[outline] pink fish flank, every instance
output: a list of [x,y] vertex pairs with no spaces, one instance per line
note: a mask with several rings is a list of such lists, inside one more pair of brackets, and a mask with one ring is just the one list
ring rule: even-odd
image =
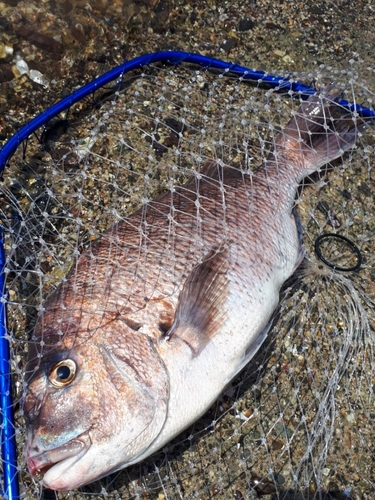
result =
[[274,150],[265,163],[252,174],[218,161],[210,161],[185,184],[144,205],[130,216],[112,227],[82,253],[62,283],[48,299],[38,320],[29,350],[27,389],[24,406],[27,423],[27,461],[31,473],[41,473],[46,487],[57,490],[74,489],[141,460],[159,449],[204,413],[233,378],[255,354],[266,337],[272,315],[278,304],[280,287],[293,273],[303,257],[300,236],[293,210],[297,188],[304,177],[318,170],[353,146],[364,125],[357,126],[349,114],[342,113],[329,89],[304,101],[275,141]]

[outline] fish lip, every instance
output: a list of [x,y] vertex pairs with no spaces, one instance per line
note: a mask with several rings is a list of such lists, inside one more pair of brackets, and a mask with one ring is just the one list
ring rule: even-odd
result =
[[[88,433],[87,431],[58,447],[35,454],[34,455],[28,454],[27,458],[27,462],[30,473],[33,475],[37,473],[45,474],[56,465],[61,465],[65,462],[75,463],[83,457],[87,452],[92,444]],[[71,461],[73,457],[75,460]]]

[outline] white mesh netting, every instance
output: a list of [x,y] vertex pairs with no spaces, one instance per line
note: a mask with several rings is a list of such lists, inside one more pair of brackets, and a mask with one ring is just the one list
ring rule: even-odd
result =
[[[375,497],[374,454],[375,391],[374,336],[375,276],[374,266],[375,196],[373,163],[375,136],[370,126],[352,149],[326,171],[305,182],[296,202],[302,225],[306,257],[301,267],[284,288],[274,326],[261,350],[205,415],[165,447],[147,459],[77,491],[58,493],[43,489],[38,479],[29,475],[25,461],[25,425],[21,402],[25,387],[23,377],[27,356],[27,345],[44,299],[58,286],[78,256],[107,229],[156,196],[184,182],[209,159],[216,159],[245,170],[255,170],[273,149],[273,142],[301,101],[243,81],[239,77],[211,72],[189,66],[155,66],[125,76],[123,84],[116,92],[101,90],[99,95],[73,106],[67,115],[55,118],[41,136],[29,138],[25,149],[21,146],[5,171],[0,209],[5,232],[7,285],[9,289],[9,314],[21,491],[24,498],[199,499],[370,499]],[[321,68],[321,74],[292,76],[307,83],[315,79],[319,88],[335,80],[347,100],[374,108],[374,70],[348,63],[348,71],[335,73],[329,68]],[[345,236],[360,249],[363,261],[359,271],[337,272],[318,259],[314,249],[315,238],[324,233],[336,233]],[[334,239],[322,251],[327,260],[348,268],[355,258]]]

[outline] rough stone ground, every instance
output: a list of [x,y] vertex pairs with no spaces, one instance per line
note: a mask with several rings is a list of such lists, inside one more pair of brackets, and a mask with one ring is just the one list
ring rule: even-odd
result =
[[[0,4],[0,142],[8,139],[20,126],[65,95],[120,63],[144,53],[166,50],[180,50],[196,52],[268,71],[314,72],[322,65],[338,70],[348,70],[349,60],[360,61],[364,68],[375,65],[373,60],[375,43],[375,8],[372,0],[355,2],[342,0],[309,2],[291,1],[174,1],[143,0],[27,1],[9,0]],[[181,498],[181,491],[199,491],[197,498],[243,499],[263,495],[267,498],[298,498],[290,496],[276,496],[274,484],[282,485],[283,476],[257,486],[255,473],[251,476],[250,493],[248,477],[224,491],[211,468],[205,477],[194,470],[204,471],[207,451],[202,449],[199,439],[194,440],[191,452],[185,450],[184,461],[177,455],[173,471],[183,470],[202,454],[202,463],[192,466],[190,480],[193,484],[186,484],[183,490],[176,479],[175,498]],[[350,434],[345,427],[343,432],[346,449],[337,448],[337,474],[329,484],[333,499],[370,499],[375,493],[368,486],[374,479],[371,465],[356,468],[357,461],[371,461],[371,455],[362,458],[350,443]],[[172,498],[171,494],[158,489],[129,494],[129,489],[115,482],[108,491],[118,490],[109,498]],[[255,431],[246,435],[247,442],[241,453],[250,453],[252,443],[262,436]],[[257,398],[256,393],[251,393],[254,400],[241,400],[239,409],[245,416]],[[220,471],[230,470],[231,464],[225,461],[226,452],[223,448],[220,465],[215,469],[220,478]],[[216,430],[222,435],[234,433],[230,427],[231,419],[226,419]],[[368,422],[359,424],[365,440],[372,441]],[[211,416],[193,429],[196,436],[209,423]],[[89,493],[104,499],[107,494],[96,487]],[[222,408],[229,410],[236,398],[221,401]],[[338,406],[349,422],[349,413],[344,402]],[[158,480],[157,473],[147,475],[147,480],[154,485]],[[43,491],[43,499],[55,498],[54,493]],[[24,61],[31,73],[19,75],[25,64],[18,61]],[[369,477],[361,477],[356,470],[369,470]],[[354,486],[346,495],[342,487],[345,483]],[[204,441],[215,454],[215,441]],[[135,480],[137,472],[132,470],[128,480]],[[26,498],[32,498],[36,489],[29,489],[34,493],[26,493]],[[332,475],[335,467],[331,465],[326,476]],[[287,433],[287,429],[282,427],[277,436]],[[275,451],[283,437],[274,441]],[[313,498],[313,494],[306,491],[304,498]],[[350,421],[354,433],[357,422]],[[236,476],[232,469],[228,476]]]

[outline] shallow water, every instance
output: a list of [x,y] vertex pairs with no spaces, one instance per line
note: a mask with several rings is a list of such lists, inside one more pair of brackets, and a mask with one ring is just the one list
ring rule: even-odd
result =
[[[374,377],[373,356],[374,247],[373,131],[368,131],[356,150],[336,165],[336,170],[315,185],[305,186],[298,206],[307,250],[306,265],[295,281],[286,286],[277,323],[266,347],[204,417],[155,457],[75,494],[58,494],[58,498],[187,498],[323,498],[327,490],[336,498],[372,498],[374,494],[372,461]],[[320,72],[342,83],[368,106],[374,90],[374,75],[370,49],[372,34],[361,35],[373,15],[369,2],[354,12],[348,4],[297,9],[287,2],[279,7],[264,1],[257,8],[190,4],[168,4],[168,15],[151,12],[162,7],[146,5],[136,19],[116,14],[116,6],[105,18],[99,1],[90,10],[70,1],[85,34],[76,46],[71,16],[47,1],[38,11],[20,1],[16,6],[6,5],[9,26],[5,26],[6,42],[50,81],[47,89],[25,76],[3,83],[0,101],[6,112],[0,119],[5,137],[58,96],[121,60],[125,56],[167,47],[203,52],[260,68],[302,72],[308,84]],[[117,217],[113,210],[129,213],[145,197],[164,190],[170,173],[164,167],[176,163],[176,138],[168,127],[159,126],[157,142],[151,140],[158,105],[156,97],[167,75],[164,70],[137,89],[136,117],[126,132],[126,145],[118,141],[119,119],[109,119],[105,112],[118,107],[109,101],[100,108],[72,109],[69,129],[58,133],[50,151],[41,152],[37,142],[28,144],[26,161],[17,156],[6,173],[7,183],[13,186],[1,208],[9,216],[9,201],[28,215],[24,242],[17,247],[17,260],[24,272],[10,272],[11,299],[22,304],[11,307],[10,326],[14,336],[15,370],[22,379],[25,333],[32,328],[41,295],[46,296],[67,271],[72,262],[71,249],[80,251]],[[174,175],[183,183],[197,156],[217,155],[239,163],[266,155],[270,121],[277,131],[287,120],[292,104],[283,100],[270,100],[270,110],[258,105],[265,102],[247,86],[236,89],[233,81],[216,89],[217,101],[212,100],[208,110],[210,119],[204,123],[202,110],[208,98],[198,77],[192,89],[186,88],[190,72],[178,78],[181,98],[189,93],[190,124],[184,136],[180,166]],[[321,264],[314,251],[314,242],[319,233],[336,231],[346,236],[360,248],[364,263],[357,273],[338,273]],[[22,417],[18,412],[22,492],[26,498],[55,498],[24,471]],[[18,29],[20,24],[53,36],[61,32],[60,44],[51,52],[39,41],[32,45],[31,32]],[[119,171],[116,162],[103,162],[109,157],[132,165],[132,174],[113,182]],[[95,143],[90,144],[91,124],[105,115],[105,123],[96,134]],[[248,125],[242,126],[235,106],[246,101]],[[80,217],[90,222],[77,224],[77,192],[87,201],[80,210]],[[105,43],[99,54],[95,34],[103,31]],[[244,32],[239,30],[240,21],[248,19],[255,25]],[[81,165],[90,166],[88,179],[82,182]],[[53,223],[42,216],[47,205],[54,215]],[[225,111],[226,135],[217,139]],[[357,75],[356,83],[348,86],[351,67]],[[151,166],[142,161],[151,151],[155,159]],[[22,393],[21,383],[16,377],[17,401]],[[171,76],[171,99],[178,91]],[[171,116],[160,110],[161,123]],[[158,145],[169,139],[168,151]],[[175,116],[174,128],[181,122],[181,116]],[[72,137],[77,140],[69,157]],[[144,172],[151,173],[144,186]],[[252,137],[244,147],[243,137]],[[68,223],[61,217],[68,211]],[[168,39],[159,30],[167,30]],[[62,185],[68,176],[68,188]]]

